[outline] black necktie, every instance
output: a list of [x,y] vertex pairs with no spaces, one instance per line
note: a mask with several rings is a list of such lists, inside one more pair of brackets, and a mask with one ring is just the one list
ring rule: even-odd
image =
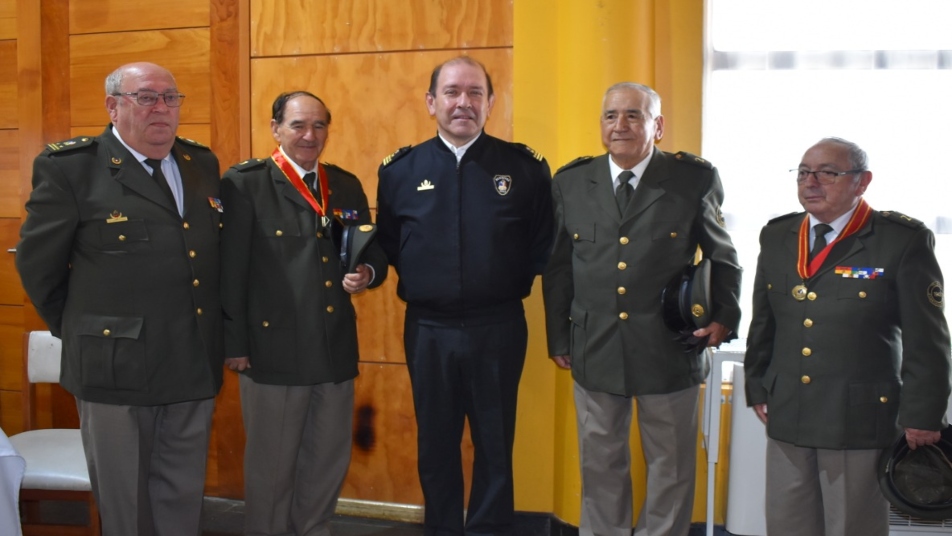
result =
[[167,196],[171,200],[173,205],[177,207],[172,190],[161,169],[161,161],[156,159],[149,159],[145,159],[146,164],[153,169],[152,177]]
[[822,251],[827,245],[826,234],[833,230],[832,226],[822,223],[814,225],[815,238],[814,245],[810,253],[810,259],[812,259]]
[[321,195],[319,191],[315,180],[316,178],[316,172],[308,172],[303,176],[303,180],[307,186],[319,201]]
[[627,170],[622,172],[618,176],[619,183],[615,190],[616,200],[620,213],[624,215],[625,209],[631,200],[633,193],[633,189],[629,181],[634,176],[633,172]]

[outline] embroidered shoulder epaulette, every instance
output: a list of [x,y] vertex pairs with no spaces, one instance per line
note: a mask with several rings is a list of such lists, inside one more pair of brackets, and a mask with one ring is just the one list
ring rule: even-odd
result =
[[540,162],[544,160],[544,156],[539,152],[524,144],[520,143],[514,143],[512,144],[528,154],[534,159]]
[[205,145],[194,140],[185,138],[178,136],[177,135],[177,140],[178,140],[189,145],[190,145],[202,148],[208,149],[208,146]]
[[674,154],[674,160],[681,162],[690,163],[706,169],[713,169],[713,164],[702,158],[687,152],[681,151]]
[[47,150],[52,153],[62,153],[62,152],[90,146],[95,143],[95,138],[90,136],[82,136],[68,140],[47,144],[46,149]]
[[925,224],[921,221],[896,211],[881,211],[880,214],[890,221],[912,228],[917,229],[923,227]]
[[581,164],[587,162],[593,158],[592,156],[584,156],[577,158],[559,168],[556,173],[557,174],[572,168]]
[[382,160],[381,167],[385,167],[391,164],[404,156],[411,150],[412,146],[406,146],[399,149],[393,153],[389,155]]
[[802,212],[794,212],[779,216],[773,218],[768,221],[768,225],[777,222],[796,216],[801,216],[805,213],[801,211]]
[[255,168],[266,164],[267,159],[257,158],[253,158],[248,160],[243,161],[232,166],[232,169],[239,171],[243,171]]
[[321,162],[321,165],[328,168],[332,168],[337,171],[352,177],[356,179],[357,177],[355,174],[334,164],[326,162]]

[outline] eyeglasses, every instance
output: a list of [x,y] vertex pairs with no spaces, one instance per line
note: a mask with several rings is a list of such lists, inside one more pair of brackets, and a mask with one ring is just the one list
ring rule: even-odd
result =
[[133,97],[137,104],[144,106],[154,106],[158,101],[159,97],[162,97],[167,107],[180,107],[186,95],[177,92],[161,93],[153,91],[142,90],[137,92],[114,93],[113,96],[119,96],[121,95]]
[[796,174],[797,183],[803,183],[812,174],[819,183],[825,185],[833,184],[839,176],[858,173],[866,171],[862,169],[854,169],[840,172],[823,170],[818,170],[814,171],[806,169],[792,169],[788,171]]

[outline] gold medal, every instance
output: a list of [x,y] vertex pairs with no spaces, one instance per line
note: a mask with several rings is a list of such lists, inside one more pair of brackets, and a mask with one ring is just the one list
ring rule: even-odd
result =
[[794,299],[798,301],[802,301],[806,299],[807,293],[807,287],[803,284],[794,286],[791,292]]

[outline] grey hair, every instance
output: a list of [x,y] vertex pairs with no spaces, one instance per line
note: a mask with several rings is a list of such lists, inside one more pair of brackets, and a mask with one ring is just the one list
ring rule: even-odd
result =
[[864,171],[868,171],[868,156],[866,152],[855,143],[838,137],[825,137],[819,141],[816,145],[829,143],[838,145],[844,147],[847,151],[849,162],[852,169]]
[[121,85],[125,69],[125,65],[118,68],[108,75],[105,80],[105,91],[106,95],[114,95],[121,92]]
[[648,112],[652,118],[661,116],[661,96],[653,89],[646,85],[630,82],[620,82],[609,87],[606,91],[603,98],[603,106],[609,94],[615,91],[627,89],[640,91],[646,94],[649,98],[649,107]]

